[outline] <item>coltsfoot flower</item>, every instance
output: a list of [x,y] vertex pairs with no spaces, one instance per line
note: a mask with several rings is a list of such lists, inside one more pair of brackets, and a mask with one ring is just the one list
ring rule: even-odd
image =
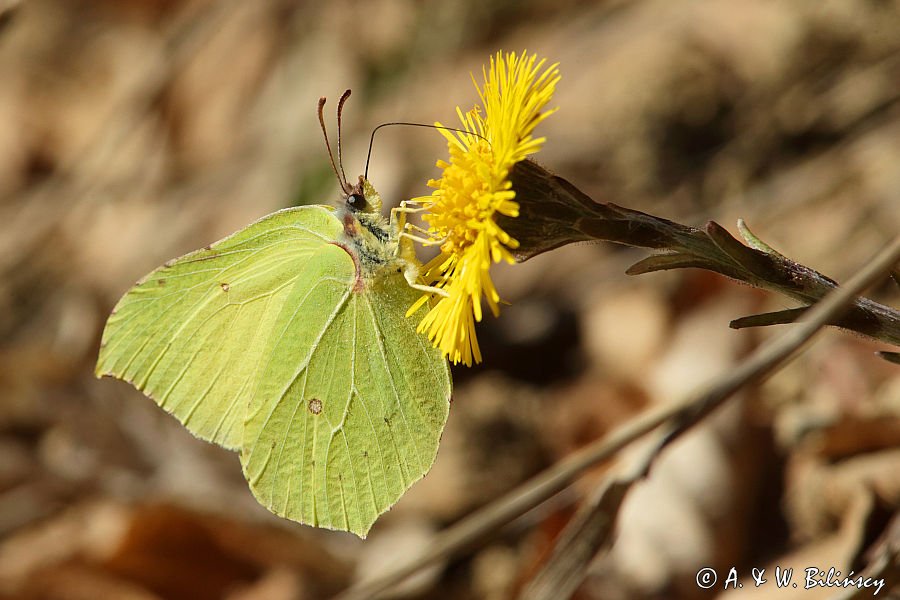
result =
[[[482,319],[482,297],[495,316],[499,315],[500,297],[490,276],[490,266],[501,261],[514,262],[513,253],[519,243],[497,224],[497,218],[517,218],[520,209],[510,175],[515,165],[540,149],[545,139],[532,137],[535,127],[556,109],[545,109],[560,78],[556,63],[548,67],[534,55],[497,52],[484,72],[483,87],[475,83],[482,104],[464,113],[457,107],[463,131],[454,132],[435,124],[448,141],[450,161],[439,160],[436,165],[443,170],[441,178],[427,182],[434,190],[430,196],[416,198],[406,204],[421,209],[426,224],[424,244],[440,246],[440,254],[423,266],[420,276],[427,284],[442,291],[419,324],[419,328],[452,362],[470,364],[482,361],[474,325]],[[410,310],[410,315],[432,297],[427,293]]]

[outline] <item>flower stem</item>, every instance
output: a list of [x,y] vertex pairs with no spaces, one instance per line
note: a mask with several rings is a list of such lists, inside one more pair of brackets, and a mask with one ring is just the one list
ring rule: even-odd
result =
[[[613,204],[596,202],[568,181],[550,173],[532,161],[524,160],[514,167],[511,178],[520,208],[520,216],[498,218],[498,224],[521,244],[513,253],[519,263],[544,252],[573,242],[606,241],[658,251],[631,266],[626,272],[632,275],[679,268],[699,268],[715,272],[756,287],[780,293],[801,303],[804,308],[814,304],[837,286],[835,281],[813,269],[791,260],[774,251],[764,251],[768,246],[756,238],[755,248],[745,245],[712,220],[702,228],[689,227],[669,220]],[[851,309],[833,325],[900,347],[900,311],[865,298],[857,298]],[[734,328],[792,322],[804,310],[742,318],[731,323]]]

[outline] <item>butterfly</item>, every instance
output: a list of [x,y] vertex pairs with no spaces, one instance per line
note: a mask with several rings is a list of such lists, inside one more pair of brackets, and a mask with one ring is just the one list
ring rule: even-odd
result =
[[[143,278],[119,300],[105,326],[95,373],[127,381],[175,417],[197,437],[239,452],[243,472],[256,499],[273,513],[309,525],[352,532],[364,538],[377,517],[391,507],[407,489],[431,468],[448,414],[452,382],[447,361],[415,328],[420,315],[405,316],[422,292],[415,280],[416,262],[402,236],[402,218],[383,218],[380,197],[364,176],[354,186],[346,182],[340,158],[340,115],[349,90],[338,103],[338,152],[343,201],[339,207],[307,206],[278,210],[212,245],[167,262]],[[323,98],[319,103],[319,119],[324,133]],[[325,135],[333,168],[334,158]]]

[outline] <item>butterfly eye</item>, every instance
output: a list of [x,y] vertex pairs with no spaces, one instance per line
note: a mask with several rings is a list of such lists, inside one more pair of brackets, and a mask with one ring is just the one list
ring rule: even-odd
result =
[[366,210],[367,202],[365,198],[362,194],[357,194],[356,193],[348,195],[347,202],[348,206],[355,210],[360,211]]

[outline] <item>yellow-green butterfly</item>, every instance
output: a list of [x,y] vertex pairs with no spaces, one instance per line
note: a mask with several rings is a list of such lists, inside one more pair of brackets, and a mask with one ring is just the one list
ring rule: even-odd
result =
[[[381,198],[362,176],[354,187],[339,175],[344,193],[343,207],[310,206],[280,210],[207,247],[168,262],[139,281],[118,302],[104,329],[96,373],[128,381],[181,421],[196,436],[239,452],[244,473],[256,498],[273,513],[302,523],[366,535],[375,520],[431,468],[448,414],[451,384],[447,362],[416,329],[416,318],[404,314],[422,293],[407,283],[417,264],[402,236],[402,214],[393,213],[390,224],[380,213]],[[349,92],[342,97],[338,109],[340,162],[340,113]],[[323,99],[319,103],[319,118],[324,132]]]

